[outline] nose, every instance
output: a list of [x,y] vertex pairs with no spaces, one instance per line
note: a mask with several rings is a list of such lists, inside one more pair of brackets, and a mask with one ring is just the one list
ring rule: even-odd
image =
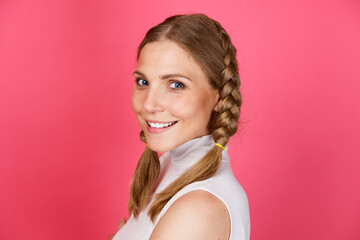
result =
[[149,112],[152,113],[156,112],[160,112],[164,111],[164,108],[162,104],[161,98],[161,94],[158,90],[154,88],[150,88],[147,92],[144,103],[144,109]]

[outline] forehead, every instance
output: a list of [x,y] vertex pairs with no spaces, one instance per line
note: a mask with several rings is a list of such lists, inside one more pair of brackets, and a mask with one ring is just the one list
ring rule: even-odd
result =
[[177,44],[171,41],[157,41],[146,44],[143,48],[140,54],[138,61],[138,65],[137,69],[144,72],[149,74],[153,73],[160,74],[166,74],[170,72],[182,72],[182,73],[195,76],[200,75],[204,75],[200,67],[188,52],[182,48]]

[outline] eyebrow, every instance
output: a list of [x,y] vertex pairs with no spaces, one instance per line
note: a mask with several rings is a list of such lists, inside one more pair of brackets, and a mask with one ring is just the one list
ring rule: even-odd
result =
[[[167,74],[160,76],[160,79],[165,80],[171,78],[179,78],[177,77],[188,79],[186,80],[192,81],[191,78],[188,77],[182,74],[178,73],[170,73],[172,74]],[[133,72],[133,74],[137,74],[141,76],[146,78],[146,75],[145,74],[140,72],[140,71],[137,70]]]

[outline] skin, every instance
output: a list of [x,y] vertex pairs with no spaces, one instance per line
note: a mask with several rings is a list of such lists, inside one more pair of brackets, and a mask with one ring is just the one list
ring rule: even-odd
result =
[[[145,45],[140,54],[137,67],[134,73],[135,83],[132,95],[132,107],[138,119],[140,127],[144,132],[148,146],[153,150],[159,152],[169,151],[192,139],[208,134],[208,125],[212,111],[217,111],[217,106],[222,103],[219,99],[219,92],[211,86],[205,74],[189,53],[172,41],[157,41]],[[223,202],[212,194],[202,190],[196,190],[186,194],[175,201],[159,221],[149,240],[175,240],[179,239],[196,240],[215,240],[229,239],[230,233],[230,218],[226,207]],[[155,133],[149,128],[148,121],[155,122],[177,122],[165,131]],[[121,227],[125,224],[125,220],[120,223]]]
[[[205,135],[209,133],[207,126],[209,122],[210,116],[212,111],[216,111],[216,106],[219,101],[219,92],[211,86],[207,77],[189,53],[184,50],[175,43],[170,41],[159,41],[146,44],[140,54],[137,67],[134,73],[135,83],[132,95],[132,107],[138,119],[140,127],[144,132],[148,146],[153,150],[159,152],[165,152],[173,149],[192,139]],[[147,121],[156,122],[178,122],[163,133],[152,133],[147,129],[148,124]],[[176,74],[184,76],[165,77],[170,74]]]
[[221,200],[214,196],[214,195],[202,190],[195,190],[184,195],[175,201],[166,212],[159,221],[152,233],[150,240],[181,240],[185,239],[190,240],[228,240],[230,235],[230,226],[231,226],[229,214],[226,207]]

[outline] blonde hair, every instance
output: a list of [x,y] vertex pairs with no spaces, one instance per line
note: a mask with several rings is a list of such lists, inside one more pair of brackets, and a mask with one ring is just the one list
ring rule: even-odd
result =
[[[207,76],[211,84],[214,88],[219,90],[220,98],[222,101],[218,112],[213,111],[209,124],[209,129],[215,142],[225,146],[228,142],[229,138],[236,133],[238,126],[238,121],[240,114],[240,107],[242,102],[239,90],[240,86],[240,80],[238,74],[238,66],[236,58],[236,50],[232,43],[228,34],[219,23],[203,14],[188,14],[171,16],[161,23],[149,30],[139,46],[137,54],[138,60],[142,49],[147,43],[163,40],[173,41],[186,50],[192,56],[202,69]],[[165,189],[156,195],[148,213],[153,222],[165,205],[177,192],[189,184],[207,179],[214,175],[219,168],[222,156],[222,148],[215,146],[191,167],[175,180]],[[160,171],[160,165],[157,153],[146,147],[139,161],[131,182],[130,193],[130,198],[128,204],[129,215],[133,214],[135,218],[139,215],[140,211],[148,204],[156,181]],[[140,136],[141,140],[146,143],[146,139],[142,130]]]

